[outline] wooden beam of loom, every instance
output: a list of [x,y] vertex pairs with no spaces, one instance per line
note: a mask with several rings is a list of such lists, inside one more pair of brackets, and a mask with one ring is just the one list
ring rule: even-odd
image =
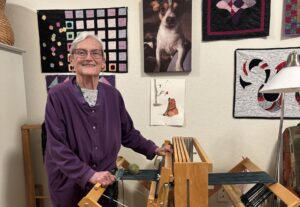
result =
[[[151,184],[147,203],[147,207],[158,207],[158,206],[162,207],[166,207],[173,204],[169,204],[169,202],[170,186],[167,185],[173,182],[172,165],[172,156],[170,153],[166,153],[165,157],[164,158],[164,164],[161,169],[159,182],[152,181]],[[170,145],[170,141],[166,141],[164,145]],[[158,196],[156,196],[156,192],[158,192]]]
[[[86,196],[81,199],[79,203],[78,202],[79,207],[101,207],[101,205],[97,202],[103,194],[106,188],[100,187],[102,186],[98,183],[93,186],[93,187]],[[128,168],[129,164],[124,157],[120,156],[118,156],[116,163],[117,167],[123,166],[124,168]]]
[[[182,207],[208,207],[208,174],[212,169],[212,165],[208,157],[199,143],[195,138],[185,137],[173,137],[172,141],[173,145],[173,157],[170,153],[165,156],[165,161],[164,166],[161,171],[161,178],[158,183],[153,181],[151,187],[148,199],[147,207],[171,206]],[[201,160],[199,161],[194,161],[194,149]],[[158,195],[156,199],[155,195],[155,191]],[[168,201],[161,198],[165,198],[168,197]],[[166,141],[167,145],[171,141]],[[171,188],[171,183],[175,184]],[[158,184],[157,191],[155,190]]]

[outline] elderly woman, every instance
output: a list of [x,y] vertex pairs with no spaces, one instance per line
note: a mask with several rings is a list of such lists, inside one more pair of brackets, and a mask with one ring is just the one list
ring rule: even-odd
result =
[[[65,83],[59,84],[51,88],[49,92],[46,107],[45,119],[47,135],[47,141],[45,157],[46,167],[48,178],[49,190],[53,207],[75,207],[80,200],[90,189],[94,184],[98,183],[107,188],[105,194],[112,196],[111,192],[116,188],[115,177],[111,172],[116,168],[116,159],[121,145],[132,149],[137,152],[145,155],[148,159],[152,159],[156,155],[162,155],[167,151],[171,151],[171,149],[157,146],[151,141],[144,138],[139,131],[135,129],[131,118],[127,111],[122,97],[119,91],[113,87],[99,82],[99,74],[105,66],[105,59],[103,55],[103,48],[101,40],[96,36],[86,32],[82,32],[73,42],[70,49],[70,62],[76,73],[76,77]],[[109,199],[102,197],[99,202],[103,207],[114,206]]]

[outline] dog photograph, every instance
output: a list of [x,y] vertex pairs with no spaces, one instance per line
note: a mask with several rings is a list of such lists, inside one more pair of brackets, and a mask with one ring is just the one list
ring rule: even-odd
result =
[[192,15],[191,17],[192,9],[192,0],[143,0],[143,21],[144,43],[144,71],[147,73],[174,72],[191,72],[191,29]]

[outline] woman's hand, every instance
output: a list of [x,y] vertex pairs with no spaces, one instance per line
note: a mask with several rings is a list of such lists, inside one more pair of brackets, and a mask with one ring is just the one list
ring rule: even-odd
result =
[[161,147],[156,148],[155,153],[156,155],[163,156],[167,153],[173,153],[173,148],[172,150],[171,145],[164,145]]
[[97,172],[93,174],[93,175],[89,180],[90,183],[94,184],[98,183],[102,186],[100,187],[107,187],[107,186],[112,184],[114,183],[116,179],[114,175],[113,175],[108,171],[99,171],[101,172]]

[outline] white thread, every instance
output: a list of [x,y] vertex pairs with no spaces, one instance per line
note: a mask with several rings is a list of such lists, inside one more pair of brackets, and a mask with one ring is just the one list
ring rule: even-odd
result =
[[110,199],[115,202],[125,207],[129,207],[128,206],[110,197],[104,194],[101,195],[109,199]]

